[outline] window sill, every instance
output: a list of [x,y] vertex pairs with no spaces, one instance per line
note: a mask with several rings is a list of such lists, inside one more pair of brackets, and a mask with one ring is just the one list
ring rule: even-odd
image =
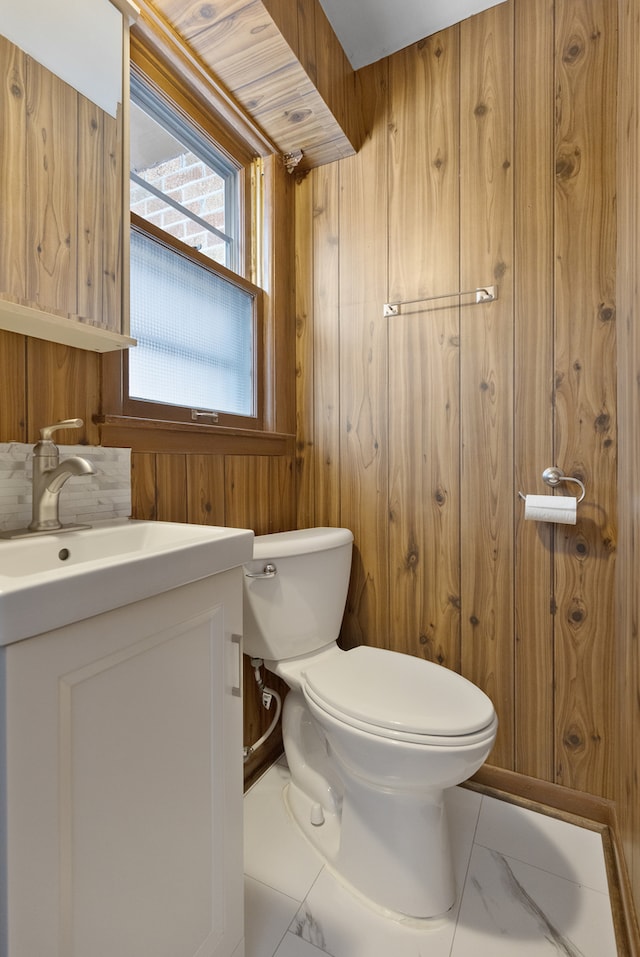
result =
[[130,448],[135,452],[167,452],[171,453],[259,455],[293,455],[295,451],[295,436],[291,434],[228,428],[223,426],[183,423],[115,415],[96,416],[96,421],[100,428],[101,444],[107,447],[119,447]]

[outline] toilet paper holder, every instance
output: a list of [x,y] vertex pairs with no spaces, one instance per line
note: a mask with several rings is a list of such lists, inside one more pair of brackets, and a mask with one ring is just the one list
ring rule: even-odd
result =
[[[584,484],[582,481],[572,476],[567,476],[557,467],[548,467],[543,471],[542,476],[543,481],[548,485],[553,488],[557,487],[562,482],[571,482],[577,484],[581,490],[581,494],[577,501],[578,504],[584,499],[586,492]],[[518,495],[522,500],[526,500],[526,496],[519,490]]]

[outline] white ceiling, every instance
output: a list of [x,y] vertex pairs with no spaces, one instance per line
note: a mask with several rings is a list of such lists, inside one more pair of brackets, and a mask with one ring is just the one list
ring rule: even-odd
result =
[[358,69],[488,8],[504,0],[319,0],[353,68]]

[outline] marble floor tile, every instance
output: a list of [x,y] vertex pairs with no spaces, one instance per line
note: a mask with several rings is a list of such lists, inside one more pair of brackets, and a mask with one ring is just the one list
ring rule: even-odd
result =
[[[275,954],[274,957],[323,957],[326,953],[295,934],[287,933]],[[251,957],[248,953],[245,957]]]
[[601,834],[597,832],[493,798],[484,796],[475,839],[476,843],[495,850],[509,857],[517,859],[604,893],[608,893],[608,887]]
[[244,797],[245,860],[244,864],[245,874],[300,902],[304,899],[322,867],[322,862],[291,820],[284,804],[282,791],[289,778],[288,768],[277,763],[270,768]]
[[299,902],[250,877],[245,876],[245,957],[272,957],[282,940],[299,906]]
[[295,935],[334,957],[445,957],[449,957],[456,921],[457,909],[445,917],[426,921],[400,921],[389,918],[361,901],[345,888],[328,870],[324,869],[297,913],[289,929]]
[[608,896],[476,844],[473,850],[450,957],[498,957],[563,955],[567,957],[616,957],[616,945]]

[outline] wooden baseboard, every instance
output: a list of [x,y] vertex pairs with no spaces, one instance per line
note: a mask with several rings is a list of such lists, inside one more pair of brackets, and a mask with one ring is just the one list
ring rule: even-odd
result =
[[640,957],[640,930],[618,826],[615,803],[599,797],[503,769],[484,765],[465,786],[504,801],[515,804],[597,831],[601,834],[608,879],[613,920],[619,957]]

